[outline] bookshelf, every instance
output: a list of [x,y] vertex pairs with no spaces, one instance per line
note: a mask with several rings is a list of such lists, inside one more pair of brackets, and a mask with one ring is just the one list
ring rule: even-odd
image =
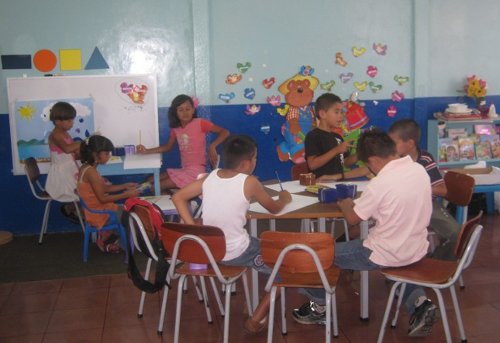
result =
[[448,128],[456,129],[465,129],[468,135],[474,134],[474,126],[480,124],[493,124],[495,127],[500,126],[500,118],[496,119],[486,119],[455,121],[449,121],[433,119],[428,120],[427,130],[427,151],[433,155],[437,163],[440,168],[460,168],[466,165],[474,164],[484,160],[488,166],[493,165],[500,165],[500,158],[466,160],[439,162],[439,133],[438,122],[444,122],[447,130]]

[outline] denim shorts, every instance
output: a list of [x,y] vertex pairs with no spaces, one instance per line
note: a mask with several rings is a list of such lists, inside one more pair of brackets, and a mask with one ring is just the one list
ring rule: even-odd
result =
[[225,265],[232,266],[240,266],[252,268],[261,273],[268,275],[271,273],[272,269],[263,263],[260,248],[260,240],[254,237],[250,237],[250,241],[249,245],[245,251],[239,256],[231,260],[225,261],[221,261],[220,263]]

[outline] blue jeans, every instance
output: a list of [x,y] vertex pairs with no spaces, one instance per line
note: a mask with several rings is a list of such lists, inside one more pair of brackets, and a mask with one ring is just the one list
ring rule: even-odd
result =
[[[359,270],[359,271],[368,270],[376,270],[385,267],[374,263],[369,258],[372,252],[373,251],[363,246],[363,241],[358,239],[347,242],[335,243],[335,265],[342,269]],[[413,313],[415,309],[415,301],[421,296],[425,296],[425,293],[422,287],[409,284],[407,284],[405,292],[403,296],[403,302],[405,305],[409,314]],[[321,305],[325,305],[325,293],[324,289],[310,288],[306,288],[300,291],[312,300]]]
[[231,260],[219,262],[224,265],[233,266],[239,266],[252,268],[261,273],[267,275],[271,274],[272,269],[265,265],[262,259],[260,248],[260,240],[254,237],[250,237],[250,241],[249,245],[245,251],[239,256]]

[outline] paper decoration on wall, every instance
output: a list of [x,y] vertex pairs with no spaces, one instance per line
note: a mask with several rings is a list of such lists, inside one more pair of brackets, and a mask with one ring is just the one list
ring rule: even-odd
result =
[[254,88],[245,88],[244,91],[244,97],[247,99],[252,100],[255,96],[256,95],[255,90]]
[[238,74],[235,73],[227,75],[226,80],[225,79],[226,84],[233,85],[239,82],[242,78],[242,74]]
[[60,70],[68,70],[66,71],[75,70],[80,70],[82,69],[81,62],[81,50],[79,49],[61,49],[59,52],[60,66]]
[[238,69],[240,73],[246,73],[248,71],[252,64],[250,62],[246,62],[244,63],[237,63],[237,69]]
[[98,47],[95,47],[95,48],[85,67],[85,70],[106,69],[109,69],[109,66],[102,55]]
[[229,92],[231,93],[220,93],[218,96],[219,99],[226,103],[228,103],[233,99],[235,98],[235,93],[233,92]]
[[387,45],[383,45],[382,43],[373,43],[373,50],[379,55],[385,56],[387,52]]
[[354,86],[357,90],[362,92],[365,91],[366,87],[367,87],[368,83],[367,81],[359,82],[355,81],[357,82],[354,82]]
[[379,102],[377,100],[373,100],[373,104],[374,106],[378,106]]
[[383,89],[381,88],[383,88],[381,84],[375,84],[375,82],[371,81],[368,84],[368,85],[370,88],[370,89],[373,93],[377,93],[379,91]]
[[366,74],[370,77],[372,78],[376,77],[378,72],[378,68],[376,66],[370,65],[367,68]]
[[358,47],[354,46],[352,48],[352,53],[354,57],[359,57],[365,53],[366,52],[366,48],[362,47]]
[[392,118],[397,114],[397,109],[394,105],[390,105],[387,110],[387,115]]
[[335,56],[335,64],[337,64],[343,67],[346,67],[348,63],[347,62],[343,57],[341,52],[337,52]]
[[270,129],[270,125],[266,123],[261,125],[260,130],[261,132],[267,135],[268,133],[269,135]]
[[290,106],[291,105],[285,104],[283,108],[277,108],[277,113],[282,116],[286,116],[287,112],[288,113]]
[[398,86],[402,86],[410,80],[410,77],[406,76],[395,75],[394,78],[394,80],[400,85]]
[[254,115],[259,112],[260,112],[262,106],[253,104],[251,105],[246,105],[246,107],[245,114],[250,115]]
[[345,117],[347,121],[347,130],[352,131],[360,128],[367,124],[369,120],[368,116],[367,116],[363,106],[358,102],[358,92],[353,92],[348,100],[345,105],[346,111]]
[[32,69],[31,59],[31,55],[2,55],[1,58],[2,64],[2,68],[5,69]]
[[280,95],[273,95],[266,98],[267,103],[275,107],[280,105],[281,103],[281,99]]
[[347,72],[349,73],[343,73],[339,74],[339,77],[342,83],[344,83],[344,84],[350,81],[354,75],[352,72]]
[[333,87],[334,87],[335,83],[335,81],[333,80],[331,80],[325,83],[320,84],[320,88],[326,91],[330,92]]
[[145,100],[146,92],[147,94],[148,89],[147,85],[141,84],[140,85],[132,83],[125,82],[121,82],[120,87],[121,93],[126,95],[130,101],[131,101],[135,104],[141,105],[144,104]]
[[267,89],[269,89],[274,85],[275,81],[275,77],[270,77],[272,78],[264,79],[262,82],[263,86]]
[[57,63],[57,58],[55,54],[50,50],[44,49],[40,49],[42,50],[37,51],[34,56],[33,59],[33,63],[36,69],[37,69],[41,72],[48,72],[52,71],[55,67]]
[[397,102],[401,102],[405,97],[404,93],[401,92],[397,90],[396,90],[392,92],[391,96],[393,101]]
[[315,69],[308,65],[307,66],[303,65],[305,66],[301,66],[299,73],[300,75],[307,76],[314,74]]

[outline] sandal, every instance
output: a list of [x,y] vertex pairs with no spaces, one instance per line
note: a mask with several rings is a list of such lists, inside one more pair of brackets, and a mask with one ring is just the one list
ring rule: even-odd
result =
[[122,251],[121,247],[119,245],[119,237],[118,235],[114,233],[110,233],[107,237],[102,237],[107,235],[106,234],[100,233],[96,243],[101,251],[103,252],[110,253],[118,253]]

